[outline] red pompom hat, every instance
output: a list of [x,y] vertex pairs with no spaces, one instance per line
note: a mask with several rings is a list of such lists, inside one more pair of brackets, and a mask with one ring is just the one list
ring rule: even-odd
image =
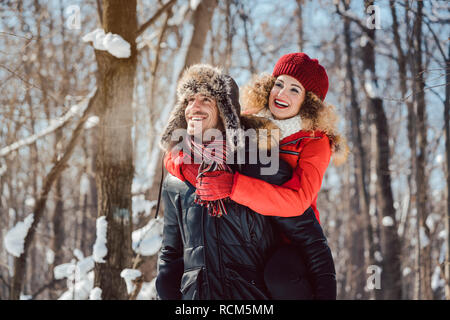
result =
[[322,65],[320,65],[317,59],[310,59],[310,57],[304,53],[291,53],[282,56],[275,65],[272,76],[277,77],[280,75],[288,75],[293,77],[299,81],[307,91],[310,91],[314,93],[322,100],[324,100],[328,90],[329,85],[327,73]]

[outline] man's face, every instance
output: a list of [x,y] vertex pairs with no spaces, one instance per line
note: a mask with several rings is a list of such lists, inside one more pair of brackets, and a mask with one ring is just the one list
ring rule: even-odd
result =
[[[190,135],[194,135],[194,127],[198,127],[201,126],[201,131],[202,135],[207,129],[215,128],[219,128],[220,121],[219,118],[219,114],[216,102],[213,98],[198,93],[188,98],[188,104],[185,110],[185,116],[187,124],[187,133]],[[200,133],[198,130],[196,134]]]

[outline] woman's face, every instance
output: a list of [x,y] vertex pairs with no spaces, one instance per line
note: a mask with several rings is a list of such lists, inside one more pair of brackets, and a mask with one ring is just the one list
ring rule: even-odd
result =
[[283,119],[287,119],[297,115],[303,102],[305,99],[305,90],[299,81],[292,77],[287,75],[279,75],[277,78],[269,96],[269,108],[274,118],[282,120]]

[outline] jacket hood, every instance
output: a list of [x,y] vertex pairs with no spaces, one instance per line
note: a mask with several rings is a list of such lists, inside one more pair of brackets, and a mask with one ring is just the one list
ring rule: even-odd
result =
[[[311,92],[306,92],[311,103],[302,105],[299,114],[301,118],[301,130],[314,132],[315,131],[320,131],[327,135],[330,141],[330,145],[332,150],[332,157],[335,165],[339,165],[345,162],[349,153],[349,149],[345,138],[339,132],[337,127],[339,118],[335,106],[326,103],[319,99],[316,95]],[[251,81],[242,88],[241,93],[241,100],[243,107],[243,114],[249,115],[258,113],[265,108],[269,108],[268,103],[270,92],[275,82],[276,78],[266,72],[253,77]]]

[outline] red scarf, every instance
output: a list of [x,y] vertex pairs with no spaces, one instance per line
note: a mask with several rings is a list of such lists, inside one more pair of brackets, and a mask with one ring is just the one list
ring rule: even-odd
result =
[[[189,145],[191,152],[194,156],[194,158],[190,157],[192,162],[193,161],[201,159],[202,161],[198,170],[197,180],[201,185],[202,181],[202,177],[206,174],[213,172],[220,171],[233,172],[230,166],[227,165],[226,161],[229,151],[226,146],[226,141],[217,139],[206,144],[202,144],[195,141],[195,139],[189,139]],[[220,217],[224,214],[227,214],[225,203],[229,198],[212,201],[202,200],[196,194],[194,201],[196,203],[206,207],[209,215]]]

